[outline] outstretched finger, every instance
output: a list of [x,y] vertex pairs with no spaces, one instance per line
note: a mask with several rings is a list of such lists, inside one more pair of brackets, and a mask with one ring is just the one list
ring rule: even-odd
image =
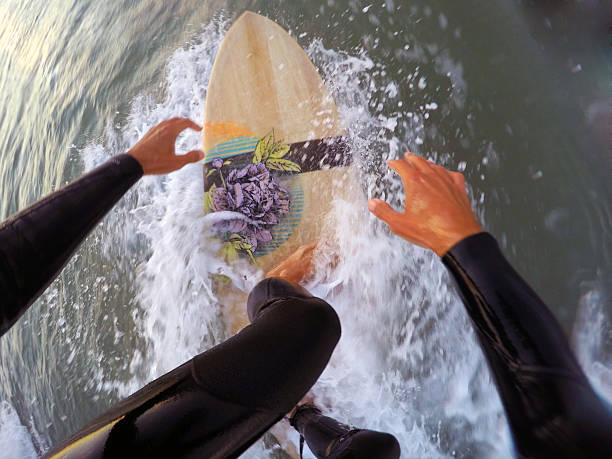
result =
[[184,155],[176,156],[179,160],[181,164],[181,168],[182,167],[188,164],[196,162],[203,159],[204,157],[204,152],[201,150],[193,150]]
[[304,251],[302,252],[306,252],[313,251],[317,246],[317,242],[313,242],[313,243],[299,247]]
[[408,162],[417,170],[424,173],[431,171],[432,167],[431,163],[422,157],[409,152],[405,152],[404,156],[407,162]]
[[415,169],[409,162],[403,159],[396,160],[392,160],[387,162],[388,166],[397,173],[401,178],[406,192],[411,189],[411,186],[418,176],[420,172]]
[[466,191],[466,187],[465,178],[463,174],[459,172],[453,172],[449,171],[449,174],[452,181],[456,188],[463,193],[467,192]]
[[373,198],[368,201],[368,208],[370,212],[378,218],[384,221],[388,224],[393,217],[399,215],[399,213],[392,209],[392,207],[386,202],[379,199]]
[[397,159],[395,160],[391,160],[387,162],[387,165],[396,172],[403,178],[405,176],[409,178],[413,178],[416,174],[417,170],[413,166],[411,163],[406,160],[402,159]]
[[202,131],[202,127],[191,120],[187,118],[174,118],[168,121],[168,126],[167,128],[174,137],[178,137],[179,134],[184,130],[188,128],[198,131]]

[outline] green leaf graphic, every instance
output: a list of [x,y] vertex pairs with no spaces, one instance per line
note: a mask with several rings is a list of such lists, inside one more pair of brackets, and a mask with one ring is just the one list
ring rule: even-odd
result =
[[205,209],[207,213],[213,212],[217,210],[216,209],[214,205],[213,196],[213,191],[216,187],[217,186],[213,184],[208,191],[205,192]]
[[273,151],[270,152],[269,157],[271,159],[280,159],[284,157],[290,151],[290,147],[288,145],[284,145],[279,143],[275,145]]
[[226,261],[226,262],[230,262],[235,261],[239,257],[237,249],[236,249],[232,243],[226,243],[221,250],[221,254]]
[[267,159],[270,152],[270,149],[273,145],[274,141],[273,132],[261,138],[257,144],[254,154],[253,159],[253,163],[258,163],[263,162]]
[[301,172],[301,168],[298,164],[286,159],[270,159],[266,162],[266,166],[270,169],[282,171]]
[[221,250],[221,255],[225,258],[227,262],[231,262],[238,258],[240,250],[246,252],[250,258],[252,262],[256,263],[252,250],[252,245],[244,241],[240,235],[236,234],[229,235],[229,242],[224,244]]

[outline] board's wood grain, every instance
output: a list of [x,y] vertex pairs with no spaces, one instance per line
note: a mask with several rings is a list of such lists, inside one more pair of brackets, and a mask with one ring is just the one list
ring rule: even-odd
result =
[[[228,31],[215,60],[207,92],[204,118],[205,126],[203,137],[204,151],[212,158],[211,150],[229,139],[223,135],[235,131],[237,136],[262,137],[274,130],[275,138],[287,144],[345,135],[337,108],[321,77],[303,49],[284,29],[269,19],[251,12],[245,12]],[[284,179],[303,191],[303,204],[300,222],[287,241],[272,252],[256,259],[258,265],[264,272],[274,267],[301,245],[318,240],[333,197],[344,196],[352,189],[344,167],[303,173]],[[226,307],[226,322],[233,333],[246,324],[246,317],[239,314],[243,309],[246,296],[227,291],[219,292]]]
[[[215,60],[206,97],[205,122],[212,124],[232,123],[249,128],[258,137],[264,136],[273,128],[278,139],[288,143],[344,135],[342,124],[335,104],[319,74],[305,52],[287,32],[273,21],[251,12],[245,12],[228,31]],[[215,139],[204,131],[204,150],[207,151],[214,146]]]

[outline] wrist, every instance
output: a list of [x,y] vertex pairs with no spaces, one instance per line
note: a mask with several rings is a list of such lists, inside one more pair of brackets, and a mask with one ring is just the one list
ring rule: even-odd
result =
[[131,157],[130,162],[134,164],[134,167],[136,167],[140,169],[142,175],[144,175],[144,169],[140,161],[133,155],[128,152],[122,155],[118,155],[118,157],[124,156],[123,157],[127,156]]
[[146,174],[147,172],[143,163],[143,161],[138,152],[135,152],[134,149],[131,149],[125,153],[130,156],[136,160],[139,164],[143,170],[143,174]]
[[434,246],[431,247],[434,252],[441,258],[445,256],[448,251],[452,249],[456,245],[465,239],[471,236],[484,232],[483,228],[478,224],[476,224],[466,228],[462,228],[461,231],[455,233],[449,234],[445,238],[441,240]]

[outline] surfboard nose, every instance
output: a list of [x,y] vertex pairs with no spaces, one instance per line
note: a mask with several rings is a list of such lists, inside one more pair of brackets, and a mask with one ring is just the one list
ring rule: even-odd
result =
[[259,22],[260,23],[266,23],[270,22],[276,25],[276,23],[268,18],[258,14],[251,11],[246,11],[241,14],[234,24],[238,24],[240,22],[244,22],[252,24]]
[[[274,129],[275,134],[286,143],[292,143],[341,135],[345,132],[334,102],[321,77],[303,49],[280,25],[265,17],[246,10],[228,31],[216,57],[206,96],[205,122],[212,124],[230,123],[247,127],[256,137],[263,137]],[[215,146],[214,139],[203,133],[204,150],[208,152]]]
[[245,19],[252,19],[259,16],[263,18],[263,16],[259,15],[256,13],[247,10],[241,14],[238,20]]

